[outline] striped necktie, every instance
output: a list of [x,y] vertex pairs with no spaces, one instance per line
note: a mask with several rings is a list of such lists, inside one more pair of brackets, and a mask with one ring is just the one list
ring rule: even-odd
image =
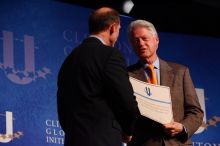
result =
[[150,65],[148,65],[146,69],[149,77],[147,81],[149,83],[153,84],[157,84],[157,80],[156,75],[154,71],[154,67],[151,63]]

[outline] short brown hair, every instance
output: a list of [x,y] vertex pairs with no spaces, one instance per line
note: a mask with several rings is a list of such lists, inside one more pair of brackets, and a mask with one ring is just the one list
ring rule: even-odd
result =
[[89,17],[89,33],[96,33],[106,30],[110,25],[114,23],[118,23],[119,25],[120,21],[120,18],[119,13],[115,10],[111,8],[105,7],[101,7],[103,8],[100,8],[91,13]]

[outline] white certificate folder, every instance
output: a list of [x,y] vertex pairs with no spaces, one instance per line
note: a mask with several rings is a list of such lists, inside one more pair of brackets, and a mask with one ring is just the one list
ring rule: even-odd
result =
[[134,94],[138,103],[138,107],[140,111],[141,115],[151,119],[162,124],[166,124],[172,122],[173,120],[172,102],[171,101],[170,88],[166,86],[163,86],[151,84],[138,80],[132,77],[129,77],[134,91]]

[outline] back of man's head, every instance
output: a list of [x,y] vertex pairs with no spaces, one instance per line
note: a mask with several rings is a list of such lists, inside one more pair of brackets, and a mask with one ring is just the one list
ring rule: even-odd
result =
[[91,34],[98,33],[104,31],[109,28],[110,25],[114,23],[118,23],[119,25],[120,21],[120,18],[119,13],[115,10],[111,8],[105,7],[101,7],[103,8],[100,8],[92,12],[89,17],[89,33]]

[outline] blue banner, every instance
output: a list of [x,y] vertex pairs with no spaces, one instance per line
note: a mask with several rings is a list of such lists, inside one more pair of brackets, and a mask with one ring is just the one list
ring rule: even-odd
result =
[[[64,59],[70,52],[75,47],[80,44],[83,39],[87,37],[88,33],[87,21],[91,9],[81,7],[53,0],[22,0],[18,1],[14,0],[2,0],[0,8],[0,105],[0,145],[7,146],[53,146],[58,145],[62,146],[64,142],[64,133],[59,124],[57,117],[56,97],[57,85],[57,75],[60,67]],[[194,146],[211,146],[220,145],[219,132],[220,112],[219,108],[220,100],[218,90],[218,86],[220,70],[219,61],[220,39],[202,36],[194,36],[179,34],[159,32],[160,41],[158,53],[161,58],[183,64],[189,66],[191,73],[202,107],[205,112],[204,121],[197,133],[193,136]],[[123,54],[126,59],[127,65],[135,63],[137,59],[128,41],[126,29],[132,18],[121,15],[121,30],[119,39],[115,45]]]

